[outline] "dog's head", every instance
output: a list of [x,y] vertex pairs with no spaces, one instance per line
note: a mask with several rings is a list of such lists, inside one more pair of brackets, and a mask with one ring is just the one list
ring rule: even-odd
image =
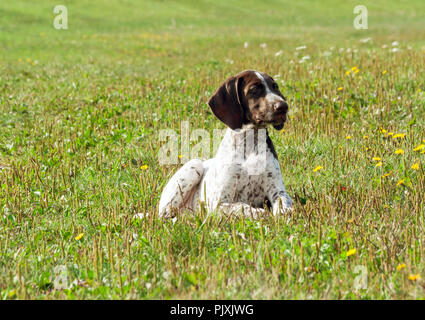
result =
[[210,99],[208,103],[215,115],[230,128],[234,130],[241,128],[245,124],[252,124],[256,127],[264,127],[269,124],[273,125],[275,129],[279,130],[283,128],[287,116],[288,106],[283,95],[281,93],[277,84],[272,77],[265,73],[251,70],[246,70],[226,80],[219,88]]

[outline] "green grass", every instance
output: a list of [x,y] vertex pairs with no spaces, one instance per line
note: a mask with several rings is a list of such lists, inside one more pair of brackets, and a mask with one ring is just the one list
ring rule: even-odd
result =
[[[412,150],[425,140],[425,6],[423,1],[363,1],[369,11],[369,30],[354,30],[353,25],[355,1],[231,1],[62,1],[69,9],[69,30],[54,30],[53,25],[55,1],[2,1],[0,7],[0,297],[4,299],[162,299],[167,298],[306,299],[425,299],[424,222],[425,153]],[[191,129],[206,128],[212,135],[214,128],[225,128],[210,112],[206,102],[222,80],[244,69],[260,69],[276,77],[290,105],[290,118],[283,132],[272,132],[287,190],[295,201],[295,211],[285,217],[250,220],[182,214],[177,220],[161,221],[155,217],[162,187],[181,165],[163,166],[158,163],[158,131],[169,127],[180,133],[180,121],[189,120]],[[357,266],[367,270],[367,287],[355,290]],[[58,288],[58,279],[66,279],[68,288]],[[148,213],[148,219],[134,219],[136,213]],[[373,157],[382,157],[382,166],[377,167]],[[392,133],[405,133],[405,138],[393,138]],[[396,40],[400,51],[390,52]],[[345,75],[353,67],[360,71]],[[346,256],[349,249],[356,249],[354,254]],[[311,58],[299,63],[303,55]],[[371,42],[359,42],[370,36]],[[393,153],[403,148],[403,155]],[[305,44],[307,49],[295,50]]]

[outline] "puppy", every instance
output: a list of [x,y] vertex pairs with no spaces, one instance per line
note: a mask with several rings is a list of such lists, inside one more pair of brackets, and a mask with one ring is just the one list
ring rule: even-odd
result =
[[204,161],[197,159],[190,160],[178,170],[165,187],[160,198],[159,209],[159,216],[164,218],[173,216],[182,209],[195,211],[202,202],[209,213],[218,210],[226,214],[244,215],[257,218],[263,214],[266,206],[271,207],[271,211],[275,215],[283,213],[292,208],[292,201],[285,189],[276,152],[267,131],[269,124],[278,130],[282,129],[287,118],[288,106],[286,100],[279,90],[278,84],[268,74],[252,70],[246,70],[226,80],[218,89],[210,99],[208,103],[212,111],[217,118],[226,124],[228,128],[214,158]]

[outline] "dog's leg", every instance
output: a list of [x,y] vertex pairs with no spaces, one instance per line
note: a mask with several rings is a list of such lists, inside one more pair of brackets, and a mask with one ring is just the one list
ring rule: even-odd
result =
[[202,161],[197,159],[194,159],[189,161],[178,170],[166,185],[161,195],[159,206],[159,217],[168,218],[172,216],[172,209],[181,209],[188,205],[187,202],[195,190],[202,178],[204,173],[204,169]]
[[284,213],[292,210],[292,204],[293,202],[289,195],[287,194],[285,190],[281,191],[276,191],[271,198],[273,214],[276,215],[282,214]]
[[237,203],[224,203],[220,204],[218,208],[226,215],[231,215],[239,217],[239,216],[243,216],[247,218],[250,218],[257,219],[264,215],[265,210],[261,208],[255,208],[249,205],[244,203],[239,202]]
[[287,193],[279,170],[274,176],[275,177],[271,182],[266,188],[267,192],[267,196],[270,201],[272,206],[273,214],[276,215],[282,214],[288,211],[292,210],[292,206],[293,202],[289,195]]

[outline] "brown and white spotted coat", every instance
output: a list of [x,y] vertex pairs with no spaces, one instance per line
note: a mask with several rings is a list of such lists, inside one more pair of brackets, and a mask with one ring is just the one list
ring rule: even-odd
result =
[[291,209],[292,201],[285,189],[276,152],[267,131],[267,125],[271,125],[276,129],[281,130],[286,120],[288,106],[275,81],[267,74],[251,70],[246,70],[227,80],[215,93],[209,101],[209,105],[216,117],[229,126],[214,158],[204,161],[196,159],[191,160],[178,170],[165,187],[161,196],[159,207],[159,216],[164,217],[171,217],[181,209],[189,209],[195,211],[199,206],[200,202],[204,203],[209,213],[218,210],[228,214],[243,214],[256,218],[263,214],[265,205],[271,206],[273,214],[277,215]]

